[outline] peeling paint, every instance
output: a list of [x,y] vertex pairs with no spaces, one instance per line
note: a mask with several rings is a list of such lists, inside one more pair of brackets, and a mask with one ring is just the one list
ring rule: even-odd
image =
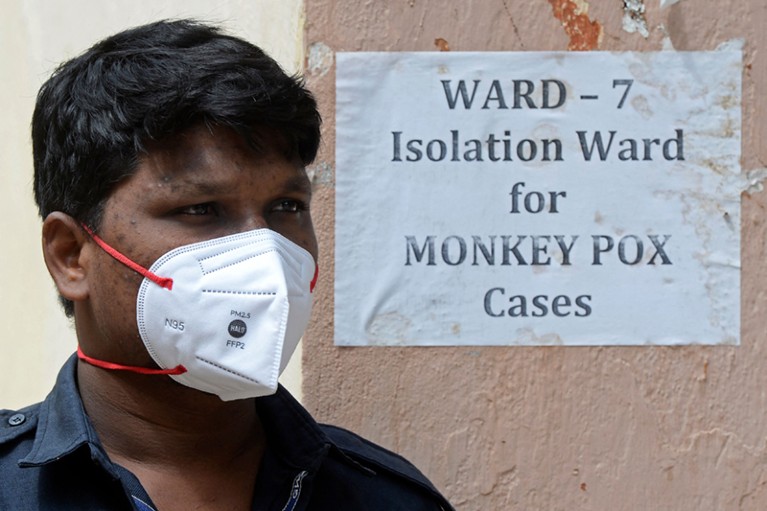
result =
[[562,24],[566,33],[570,39],[568,46],[568,50],[576,51],[591,50],[598,48],[601,42],[603,34],[603,29],[599,22],[590,20],[588,16],[589,3],[585,0],[548,0],[552,6],[554,15]]
[[437,48],[441,51],[450,51],[449,45],[447,41],[440,37],[434,40],[434,43]]
[[675,51],[674,45],[667,28],[663,23],[662,23],[657,26],[657,30],[661,33],[662,37],[662,46],[661,51]]
[[516,330],[516,334],[520,341],[520,345],[535,345],[544,346],[565,345],[562,339],[555,331],[538,335],[532,328],[520,328]]
[[661,9],[669,7],[679,2],[681,0],[660,0],[660,7]]
[[639,32],[643,37],[648,38],[649,34],[645,17],[645,6],[642,0],[623,0],[624,6],[624,14],[622,24],[623,30],[629,33]]
[[324,76],[331,68],[333,64],[334,56],[333,50],[322,42],[318,42],[310,45],[309,47],[307,63],[307,71],[309,75],[320,77]]
[[745,42],[745,40],[741,38],[733,38],[735,39],[730,39],[721,43],[716,47],[716,51],[743,51]]
[[314,185],[333,185],[334,179],[334,170],[331,164],[325,161],[321,161],[306,168],[306,172],[310,182]]
[[756,169],[748,171],[745,178],[745,184],[742,189],[745,193],[750,194],[758,193],[764,191],[764,183],[767,178],[767,166],[766,168]]

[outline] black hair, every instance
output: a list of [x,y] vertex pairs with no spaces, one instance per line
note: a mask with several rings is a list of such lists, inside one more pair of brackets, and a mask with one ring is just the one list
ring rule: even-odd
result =
[[[257,148],[256,129],[264,129],[282,136],[292,157],[298,157],[306,166],[316,157],[320,138],[320,119],[315,100],[299,78],[287,75],[274,60],[253,44],[222,33],[218,28],[192,20],[164,20],[124,31],[103,40],[79,56],[60,65],[39,91],[32,121],[35,198],[42,218],[54,211],[61,211],[97,230],[104,203],[116,184],[133,173],[148,143],[165,139],[202,122],[232,128]],[[65,303],[65,313],[72,315],[72,303]]]

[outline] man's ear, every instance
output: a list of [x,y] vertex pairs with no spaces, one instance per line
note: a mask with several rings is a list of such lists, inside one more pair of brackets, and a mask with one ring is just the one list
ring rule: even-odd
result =
[[85,300],[88,296],[87,272],[88,264],[82,250],[89,240],[87,235],[76,220],[67,214],[57,211],[49,214],[43,222],[42,237],[42,246],[44,259],[49,272],[53,279],[61,296],[73,302]]

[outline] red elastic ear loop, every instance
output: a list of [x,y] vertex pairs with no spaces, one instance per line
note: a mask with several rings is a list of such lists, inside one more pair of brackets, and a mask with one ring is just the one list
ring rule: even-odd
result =
[[183,365],[179,365],[173,368],[167,369],[152,369],[112,363],[96,359],[88,356],[84,354],[80,346],[78,344],[77,353],[78,358],[94,366],[111,370],[121,370],[128,371],[140,374],[151,375],[179,375],[188,371]]
[[158,276],[147,269],[139,265],[109,245],[97,235],[86,225],[82,224],[83,228],[102,249],[111,256],[118,261],[141,275],[164,288],[171,290],[173,285],[173,279]]
[[310,294],[314,289],[316,285],[318,278],[318,264],[315,263],[315,270],[313,278],[311,282],[310,283]]

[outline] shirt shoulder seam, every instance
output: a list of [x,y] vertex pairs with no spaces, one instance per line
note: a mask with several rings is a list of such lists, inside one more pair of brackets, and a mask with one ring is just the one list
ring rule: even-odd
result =
[[361,468],[371,470],[364,465],[368,464],[408,482],[425,491],[435,499],[444,510],[453,510],[449,503],[426,477],[411,463],[407,459],[352,432],[336,426],[321,424],[320,427],[324,430],[335,447],[352,461],[359,464]]

